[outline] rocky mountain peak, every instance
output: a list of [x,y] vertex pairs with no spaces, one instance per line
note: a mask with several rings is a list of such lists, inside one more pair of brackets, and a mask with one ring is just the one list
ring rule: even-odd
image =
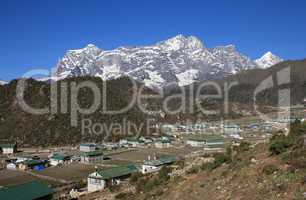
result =
[[129,76],[143,83],[150,88],[160,89],[164,87],[169,83],[175,83],[179,86],[191,84],[196,81],[219,78],[245,70],[260,67],[262,63],[270,65],[279,61],[279,59],[269,53],[262,57],[260,62],[255,62],[245,55],[239,52],[234,45],[220,46],[206,49],[201,40],[194,36],[185,36],[180,34],[167,40],[149,46],[129,47],[121,47],[113,50],[103,51],[91,43],[82,49],[70,50],[59,61],[56,66],[56,78],[61,79],[72,76],[83,76],[87,75],[100,77],[104,80],[114,79],[123,76]]
[[8,83],[7,82],[2,80],[0,80],[0,85],[4,85]]
[[192,36],[186,37],[181,34],[174,37],[164,41],[160,42],[159,45],[162,48],[167,51],[176,51],[182,49],[191,49],[193,50],[200,49],[204,48],[204,46],[200,40],[194,36]]
[[258,59],[255,60],[255,61],[260,68],[264,68],[264,69],[272,66],[273,65],[274,65],[284,60],[279,57],[273,54],[273,53],[269,51],[267,52],[264,55]]

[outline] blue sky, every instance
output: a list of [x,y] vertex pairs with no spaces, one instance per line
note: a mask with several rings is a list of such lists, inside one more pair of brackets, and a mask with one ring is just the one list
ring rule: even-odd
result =
[[0,0],[0,79],[10,80],[19,76],[32,69],[53,67],[66,50],[80,48],[89,43],[93,43],[97,46],[105,50],[125,45],[129,46],[151,44],[174,36],[179,34],[196,36],[202,40],[205,46],[210,47],[218,45],[235,44],[238,50],[254,59],[269,51],[286,59],[301,59],[306,57],[306,0],[237,0],[233,1],[227,0],[217,0],[213,1],[195,0],[182,1],[158,0],[151,1],[137,0],[114,1],[104,0],[77,1],[71,0]]

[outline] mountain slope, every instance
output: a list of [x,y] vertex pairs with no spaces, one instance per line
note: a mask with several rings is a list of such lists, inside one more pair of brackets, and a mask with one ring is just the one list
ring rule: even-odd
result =
[[[272,111],[271,108],[275,108],[281,103],[289,102],[284,100],[285,96],[279,96],[280,92],[285,91],[282,89],[290,89],[290,103],[293,106],[301,104],[306,96],[306,60],[286,61],[279,63],[267,69],[255,69],[244,71],[240,73],[223,78],[214,80],[215,85],[211,86],[211,81],[205,81],[194,83],[190,85],[182,87],[171,88],[164,90],[167,97],[174,96],[181,96],[185,99],[180,98],[172,99],[170,105],[169,103],[170,110],[175,110],[180,108],[184,105],[193,105],[180,113],[180,119],[183,120],[191,119],[196,121],[199,117],[203,117],[206,120],[218,120],[221,118],[233,118],[245,116],[255,115],[258,110],[263,113]],[[279,84],[283,81],[277,78],[279,72],[289,67],[290,69],[289,83]],[[273,86],[267,88],[256,94],[256,102],[254,102],[254,97],[255,91],[266,79],[273,80]],[[200,103],[201,107],[207,110],[213,110],[221,113],[216,115],[209,114],[207,115],[198,109],[198,104]],[[173,123],[177,122],[177,116],[168,114],[165,118]],[[226,85],[230,85],[233,83],[237,83],[232,86],[227,94],[225,92]],[[199,95],[195,96],[196,93],[206,97],[200,100]],[[228,102],[228,110],[225,110],[224,104]],[[209,95],[215,95],[220,94],[222,95],[217,97],[214,96],[210,98]],[[257,109],[253,104],[258,105]],[[218,84],[220,91],[216,87]]]
[[256,63],[246,56],[237,51],[234,45],[221,46],[213,48],[208,48],[197,38],[193,36],[187,37],[179,35],[169,39],[150,46],[134,47],[122,47],[112,50],[104,51],[91,44],[82,49],[72,50],[67,51],[63,58],[57,63],[56,68],[55,76],[61,79],[68,77],[79,76],[95,76],[100,77],[104,80],[114,79],[125,75],[142,82],[147,86],[151,88],[161,89],[171,82],[175,85],[183,86],[197,81],[210,79],[221,78],[230,74],[234,74],[245,70],[259,67]]
[[[4,141],[17,142],[19,146],[30,145],[38,146],[45,145],[77,144],[81,142],[110,140],[115,139],[118,130],[116,125],[123,127],[121,134],[133,134],[137,133],[134,129],[126,130],[127,126],[123,126],[127,123],[134,124],[140,130],[140,134],[147,133],[146,128],[147,124],[142,123],[150,116],[142,111],[135,105],[125,112],[121,114],[109,114],[102,112],[102,103],[95,113],[89,114],[78,114],[78,124],[76,128],[71,125],[71,104],[70,99],[71,89],[68,89],[69,98],[67,103],[68,113],[60,112],[60,107],[56,114],[49,113],[41,115],[31,114],[23,111],[17,101],[17,96],[16,92],[17,80],[13,80],[8,84],[0,87],[0,141]],[[135,92],[129,79],[123,77],[116,80],[111,80],[104,83],[100,78],[88,77],[80,77],[62,80],[57,83],[59,92],[61,84],[82,83],[88,80],[97,85],[102,90],[104,84],[106,84],[106,104],[108,110],[119,110],[125,107],[131,102],[132,96]],[[45,82],[40,82],[29,78],[25,91],[24,98],[29,106],[36,108],[50,108],[50,84]],[[91,91],[83,87],[79,92],[77,100],[82,108],[86,108],[93,104],[93,95]],[[91,120],[92,124],[97,123],[101,124],[103,128],[97,131],[97,134],[92,130],[85,128],[83,132],[82,125],[83,120]],[[153,94],[150,89],[144,88],[144,94]],[[58,102],[60,102],[62,97],[61,92],[58,95]],[[114,123],[116,127],[111,127]]]

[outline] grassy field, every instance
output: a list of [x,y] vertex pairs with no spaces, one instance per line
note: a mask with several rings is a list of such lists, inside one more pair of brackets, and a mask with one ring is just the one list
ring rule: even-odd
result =
[[89,165],[78,163],[71,163],[73,164],[66,165],[62,167],[50,167],[45,169],[45,170],[37,172],[35,173],[51,177],[65,180],[74,182],[82,180],[87,178],[88,174],[89,174],[95,171],[95,166],[93,165]]
[[44,183],[49,184],[55,185],[59,183],[55,182],[47,181],[45,179],[41,179],[30,175],[23,172],[11,170],[1,170],[0,173],[0,186],[9,186],[21,184],[31,181],[39,181]]

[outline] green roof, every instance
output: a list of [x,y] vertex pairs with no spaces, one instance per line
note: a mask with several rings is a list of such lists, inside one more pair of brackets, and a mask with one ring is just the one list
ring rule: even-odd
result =
[[50,158],[50,159],[59,160],[64,160],[69,158],[69,156],[60,154],[55,154],[51,157]]
[[144,143],[144,141],[136,137],[132,137],[125,139],[129,142],[135,142],[140,143]]
[[95,151],[87,152],[83,153],[83,156],[91,157],[96,156],[102,156],[103,154],[103,152],[99,150]]
[[84,144],[80,144],[80,146],[92,147],[96,147],[98,145],[91,143],[82,143]]
[[207,148],[224,148],[225,146],[225,144],[208,144],[204,146]]
[[194,136],[189,136],[185,138],[188,140],[193,140],[195,141],[200,140],[204,140],[208,142],[218,140],[224,140],[224,138],[222,136],[218,135],[192,135]]
[[134,165],[126,165],[128,166],[123,166],[111,168],[112,169],[101,170],[97,172],[102,178],[103,180],[110,179],[118,177],[120,177],[124,176],[129,175],[138,171],[137,167]]
[[191,138],[187,140],[189,140],[189,141],[202,142],[206,142],[206,140],[202,139],[193,138],[195,139]]
[[0,144],[0,148],[15,148],[16,146],[16,144]]
[[51,188],[44,184],[36,181],[32,181],[27,183],[15,186],[0,189],[0,199],[7,200],[28,200],[37,199],[51,195],[53,192]]
[[207,139],[206,142],[209,143],[224,143],[224,139],[222,138],[210,138],[212,139]]
[[160,143],[164,144],[171,143],[171,141],[169,140],[157,140],[156,143]]
[[25,165],[29,166],[33,166],[43,164],[47,163],[45,162],[47,161],[37,160],[27,160],[23,162]]
[[143,163],[146,165],[155,166],[159,166],[167,164],[169,164],[173,163],[177,160],[175,156],[161,156],[159,159],[155,160],[147,160]]

